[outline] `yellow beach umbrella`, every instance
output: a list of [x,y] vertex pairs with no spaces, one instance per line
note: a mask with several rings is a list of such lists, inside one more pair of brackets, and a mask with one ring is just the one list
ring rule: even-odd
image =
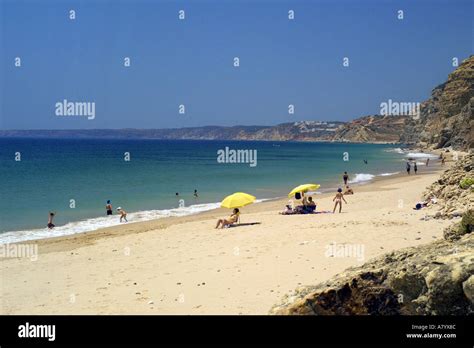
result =
[[315,190],[319,188],[321,186],[318,184],[302,184],[304,185],[300,185],[294,188],[288,195],[290,197],[294,195],[298,192],[306,192],[311,190]]
[[221,203],[221,207],[228,208],[237,208],[245,206],[252,203],[257,199],[253,196],[246,193],[238,192],[235,193],[230,195],[225,198],[224,199]]

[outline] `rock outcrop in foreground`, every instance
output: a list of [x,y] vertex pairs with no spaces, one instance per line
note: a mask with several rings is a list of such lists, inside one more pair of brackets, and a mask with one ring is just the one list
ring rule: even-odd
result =
[[444,218],[442,219],[457,217],[461,216],[468,207],[474,207],[474,193],[473,188],[465,183],[474,182],[474,154],[470,153],[457,161],[447,170],[440,176],[440,178],[426,189],[423,195],[427,202],[432,196],[438,200],[438,204],[434,204],[427,209],[427,215],[434,218]]
[[[295,294],[285,296],[282,301],[270,310],[270,314],[316,315],[474,315],[474,225],[473,197],[472,186],[461,188],[460,181],[471,173],[473,154],[460,160],[443,174],[439,180],[428,188],[427,195],[439,195],[438,217],[452,217],[452,207],[462,215],[462,219],[444,231],[445,239],[425,245],[398,250],[379,257],[359,267],[351,268],[322,284],[297,289]],[[459,204],[455,204],[455,199],[459,199]]]

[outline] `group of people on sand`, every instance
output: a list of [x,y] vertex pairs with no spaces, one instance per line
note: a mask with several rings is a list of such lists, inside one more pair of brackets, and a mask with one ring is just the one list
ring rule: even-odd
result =
[[300,214],[310,214],[315,213],[316,209],[316,204],[312,197],[313,196],[306,196],[303,192],[295,194],[295,198],[298,199],[302,198],[301,205],[299,205],[293,208],[292,205],[286,205],[286,208],[283,212],[279,213],[285,215]]
[[[299,205],[294,208],[290,205],[286,205],[285,210],[279,214],[285,215],[302,214],[309,214],[316,213],[316,204],[311,196],[306,196],[304,192],[300,192],[295,195],[295,198],[298,199],[302,198],[301,205]],[[339,213],[343,212],[342,211],[342,202],[347,203],[343,195],[350,195],[354,194],[353,189],[349,187],[348,182],[349,176],[347,172],[344,172],[343,176],[343,180],[345,188],[344,193],[342,188],[338,188],[336,194],[333,199],[334,204],[333,211],[334,214],[336,210],[339,206]]]

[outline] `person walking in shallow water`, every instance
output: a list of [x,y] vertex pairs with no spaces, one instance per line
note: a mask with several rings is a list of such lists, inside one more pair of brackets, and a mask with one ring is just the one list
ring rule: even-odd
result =
[[124,221],[127,222],[128,222],[127,217],[127,212],[120,207],[118,207],[117,210],[119,212],[120,216],[120,221],[121,223],[123,219]]
[[418,167],[417,169],[417,164],[415,161],[414,166],[414,171],[416,175],[417,173]]
[[348,179],[349,177],[347,171],[345,171],[343,176],[344,186],[347,186]]
[[407,161],[406,164],[406,169],[408,176],[410,173],[411,167],[410,162]]
[[54,228],[56,226],[53,223],[53,219],[55,215],[55,213],[54,212],[50,212],[49,214],[47,227],[50,229]]
[[110,200],[107,200],[106,209],[106,214],[108,215],[112,215],[113,213],[111,202]]

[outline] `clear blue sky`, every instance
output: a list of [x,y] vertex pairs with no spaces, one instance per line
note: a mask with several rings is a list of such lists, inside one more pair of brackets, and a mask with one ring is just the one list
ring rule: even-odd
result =
[[[298,120],[349,120],[363,115],[379,113],[381,102],[388,100],[414,102],[427,100],[433,87],[443,82],[452,70],[452,57],[467,58],[473,51],[473,0],[391,0],[273,1],[266,0],[164,1],[50,1],[0,0],[0,128],[5,129],[141,128],[161,128],[210,125],[269,125]],[[96,119],[62,118],[55,115],[55,103],[63,100],[96,102]],[[131,68],[123,67],[123,57],[131,57]],[[178,104],[186,104],[186,115],[178,114]],[[287,17],[289,9],[295,10],[295,21],[289,21]],[[350,67],[342,67],[342,57],[350,57]],[[179,9],[186,10],[186,20],[178,20]],[[21,57],[22,68],[14,67],[14,57]],[[76,10],[76,21],[69,20],[69,9]],[[240,57],[241,67],[233,68],[234,56]],[[295,115],[288,115],[288,104],[295,104]],[[398,9],[404,10],[404,20],[397,20]]]

